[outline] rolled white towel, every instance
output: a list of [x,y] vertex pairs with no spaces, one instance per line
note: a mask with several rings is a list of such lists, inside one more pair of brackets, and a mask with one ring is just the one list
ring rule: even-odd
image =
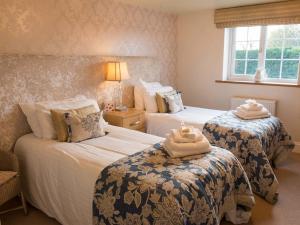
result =
[[199,132],[191,131],[193,132],[183,134],[182,136],[183,138],[192,139],[193,140],[197,138],[198,135],[199,137]]
[[192,127],[194,126],[181,126],[178,130],[181,136],[184,137],[188,137],[189,135],[187,134],[193,133],[194,128]]
[[180,133],[180,131],[175,129],[172,129],[171,132],[173,138],[176,143],[191,143],[195,142],[200,141],[203,139],[203,135],[201,131],[198,129],[193,132],[195,133],[187,133],[187,134],[182,136]]
[[244,102],[249,105],[254,105],[258,104],[256,100],[254,99],[248,99]]
[[242,109],[248,111],[260,111],[264,108],[262,104],[256,103],[258,104],[244,104],[239,107]]
[[208,141],[204,136],[202,140],[194,143],[176,143],[173,138],[172,136],[168,136],[164,144],[166,150],[170,156],[171,157],[173,158],[182,157],[194,155],[197,155],[209,152],[211,151],[211,146]]
[[198,133],[202,134],[202,133],[199,129],[192,127],[194,126],[190,126],[188,127],[182,127],[179,129],[179,133],[182,137],[192,139],[196,139],[196,137],[200,134]]
[[190,131],[194,128],[193,127],[187,126],[183,126],[185,125],[181,126],[180,131],[181,135],[183,133],[187,133],[192,132]]

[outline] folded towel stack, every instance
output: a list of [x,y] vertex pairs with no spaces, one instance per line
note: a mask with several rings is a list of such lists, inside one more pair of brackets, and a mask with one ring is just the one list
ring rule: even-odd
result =
[[244,104],[238,107],[237,108],[234,112],[235,115],[243,119],[248,120],[265,118],[270,117],[271,114],[270,113],[262,104],[256,102],[255,100],[249,99],[250,100],[246,100],[246,104]]
[[170,156],[173,158],[189,156],[193,155],[197,155],[211,151],[211,147],[207,139],[203,136],[202,132],[198,129],[191,127],[182,126],[180,129],[176,130],[177,129],[172,129],[170,134],[168,135],[164,144],[165,148]]

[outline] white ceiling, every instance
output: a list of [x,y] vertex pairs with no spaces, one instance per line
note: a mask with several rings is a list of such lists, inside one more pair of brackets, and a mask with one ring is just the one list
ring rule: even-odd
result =
[[201,10],[206,9],[214,9],[221,8],[238,6],[256,4],[272,2],[281,1],[279,0],[117,0],[124,3],[140,6],[146,8],[162,11],[173,13],[183,13]]

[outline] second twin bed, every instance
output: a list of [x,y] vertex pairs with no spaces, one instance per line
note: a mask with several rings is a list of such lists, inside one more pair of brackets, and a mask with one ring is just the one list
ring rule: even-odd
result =
[[251,120],[244,120],[234,115],[233,111],[224,111],[192,107],[186,106],[184,110],[173,114],[163,113],[146,113],[147,132],[151,134],[163,137],[170,132],[171,129],[177,129],[183,123],[200,129],[212,145],[220,147],[229,150],[239,159],[245,170],[251,183],[253,191],[264,198],[271,203],[275,203],[278,198],[278,182],[272,167],[277,165],[287,157],[294,147],[294,143],[281,122],[278,118],[273,116],[266,118]]

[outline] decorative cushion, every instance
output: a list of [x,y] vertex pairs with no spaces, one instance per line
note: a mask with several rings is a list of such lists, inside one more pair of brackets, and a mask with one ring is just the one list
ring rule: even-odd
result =
[[169,92],[173,90],[173,87],[169,86],[165,86],[158,88],[154,88],[144,92],[144,99],[146,111],[150,113],[156,113],[158,112],[158,108],[156,100],[156,93],[159,92]]
[[169,96],[177,94],[177,91],[175,90],[167,92],[157,92],[156,95],[156,101],[159,114],[160,113],[168,113],[170,111],[169,108],[167,100],[166,102],[166,97]]
[[0,188],[3,184],[4,185],[9,181],[15,177],[16,177],[17,173],[18,172],[10,171],[0,171]]
[[181,93],[178,92],[177,94],[169,96],[166,97],[166,101],[168,102],[169,108],[171,113],[175,113],[183,110],[184,108],[181,96]]
[[45,139],[56,139],[57,137],[54,125],[52,119],[50,110],[52,109],[56,109],[66,110],[75,109],[91,105],[94,105],[95,109],[98,111],[96,112],[100,111],[99,107],[97,103],[98,102],[93,99],[88,99],[84,96],[78,96],[78,97],[67,99],[61,101],[45,102],[41,102],[36,104],[37,110],[37,116],[42,132],[44,140]]
[[90,114],[85,117],[81,117],[73,113],[68,112],[64,114],[65,117],[65,121],[68,126],[68,142],[78,142],[92,138],[100,137],[105,135],[105,133],[104,128],[107,123],[104,121],[103,116],[103,111],[99,112],[98,112]]
[[64,114],[68,112],[78,116],[81,118],[85,117],[90,114],[93,113],[97,112],[97,109],[93,106],[95,105],[91,105],[89,106],[83,107],[78,109],[64,110],[50,110],[53,123],[55,130],[57,135],[58,141],[64,142],[67,141],[68,137],[68,128],[66,122],[65,124],[65,119]]

